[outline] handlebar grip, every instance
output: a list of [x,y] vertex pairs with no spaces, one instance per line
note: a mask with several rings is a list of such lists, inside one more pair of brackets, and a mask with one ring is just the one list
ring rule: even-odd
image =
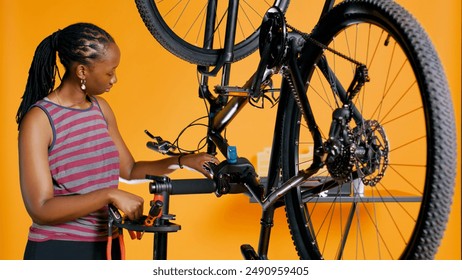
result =
[[146,145],[148,148],[153,150],[158,151],[158,144],[154,143],[156,142],[148,141]]

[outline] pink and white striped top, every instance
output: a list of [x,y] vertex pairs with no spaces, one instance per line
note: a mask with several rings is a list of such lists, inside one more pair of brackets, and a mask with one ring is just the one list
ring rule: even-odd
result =
[[[64,107],[51,102],[46,99],[37,102],[34,106],[41,108],[48,116],[53,132],[53,141],[48,152],[49,165],[53,181],[54,195],[58,196],[79,195],[106,188],[117,188],[119,180],[119,154],[108,132],[108,127],[96,98],[92,98],[91,106],[87,109],[82,110]],[[41,225],[33,223],[29,231],[29,240],[36,241],[57,240],[80,241],[104,241],[107,237],[107,223],[108,215],[106,206],[98,211],[72,221],[56,225]]]

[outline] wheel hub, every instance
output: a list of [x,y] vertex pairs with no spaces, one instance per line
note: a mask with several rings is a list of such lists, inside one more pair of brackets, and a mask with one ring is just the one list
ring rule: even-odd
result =
[[375,120],[368,120],[361,126],[356,127],[353,132],[354,137],[359,146],[355,154],[355,164],[364,184],[366,185],[375,186],[383,177],[388,166],[389,144],[383,127]]
[[351,129],[349,124],[351,120],[349,107],[345,106],[334,111],[329,137],[323,146],[323,151],[325,155],[325,164],[331,176],[340,183],[348,182],[356,177],[352,177],[352,172],[357,172],[357,176],[362,179],[364,185],[375,186],[383,177],[388,165],[389,144],[383,127],[376,120],[368,120]]

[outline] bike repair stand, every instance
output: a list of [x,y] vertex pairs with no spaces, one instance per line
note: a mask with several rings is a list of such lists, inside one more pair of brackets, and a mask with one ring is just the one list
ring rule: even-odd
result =
[[150,203],[156,203],[158,197],[160,198],[163,204],[161,212],[157,218],[155,222],[154,230],[153,259],[158,260],[167,260],[167,249],[168,233],[175,232],[181,229],[181,226],[171,222],[171,220],[175,220],[175,215],[169,213],[169,199],[172,187],[171,182],[169,177],[162,177],[149,175],[145,177],[151,180],[149,187],[149,193],[154,194],[154,198]]
[[[149,192],[154,195],[148,215],[146,215],[135,221],[125,220],[120,217],[120,214],[116,213],[111,215],[113,219],[113,225],[120,228],[128,230],[132,239],[141,239],[141,236],[146,232],[154,234],[153,255],[154,260],[167,260],[167,249],[168,233],[175,232],[181,229],[181,226],[171,222],[171,220],[175,220],[175,215],[169,214],[169,196],[172,188],[170,178],[150,175],[145,178],[151,180],[149,187]],[[114,212],[114,207],[110,212]],[[113,218],[118,216],[118,218]]]

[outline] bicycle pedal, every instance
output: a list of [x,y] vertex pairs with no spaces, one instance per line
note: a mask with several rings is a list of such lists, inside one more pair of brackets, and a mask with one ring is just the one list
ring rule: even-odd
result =
[[258,255],[255,251],[253,247],[249,244],[244,244],[239,248],[241,248],[241,252],[245,260],[260,260],[259,256]]

